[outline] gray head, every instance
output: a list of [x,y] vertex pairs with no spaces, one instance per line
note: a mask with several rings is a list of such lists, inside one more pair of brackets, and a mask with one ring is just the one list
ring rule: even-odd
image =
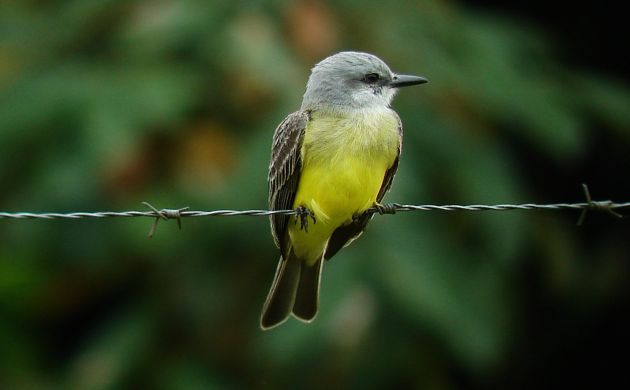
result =
[[425,78],[417,76],[399,75],[393,73],[385,62],[371,54],[359,52],[340,52],[325,59],[314,66],[308,82],[302,105],[302,110],[315,109],[330,109],[340,111],[371,108],[388,107],[399,87],[420,84],[428,82]]

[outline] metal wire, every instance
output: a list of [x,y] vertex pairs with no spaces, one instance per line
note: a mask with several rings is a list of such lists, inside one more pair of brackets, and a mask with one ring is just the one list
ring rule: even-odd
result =
[[154,211],[131,211],[113,212],[109,211],[103,212],[82,212],[60,213],[42,213],[20,212],[14,213],[0,212],[0,219],[74,219],[97,218],[119,218],[142,217],[149,217],[167,219],[173,219],[189,217],[229,216],[266,216],[274,214],[295,214],[295,210],[225,210],[203,211],[184,211],[168,209],[163,209],[158,212]]
[[[181,218],[190,217],[231,216],[266,216],[280,214],[305,216],[303,208],[292,210],[225,210],[203,211],[190,211],[188,207],[179,209],[163,209],[159,210],[147,202],[142,203],[152,211],[99,212],[51,213],[38,213],[24,212],[12,213],[0,212],[0,219],[68,219],[150,217],[155,218],[148,235],[151,239],[154,235],[160,220],[176,219],[181,230]],[[394,203],[382,205],[377,205],[367,210],[366,213],[393,214],[399,211],[496,211],[519,210],[561,210],[565,209],[582,210],[577,225],[582,225],[589,210],[604,212],[619,218],[623,216],[614,209],[630,207],[630,202],[620,203],[615,203],[611,201],[593,201],[587,186],[582,184],[583,189],[587,202],[579,203],[531,204],[465,205],[409,205]],[[304,228],[306,228],[308,222],[303,220]],[[314,215],[310,214],[311,218],[315,221]]]
[[[94,212],[46,213],[18,212],[14,213],[0,212],[0,219],[75,219],[98,218],[120,218],[147,217],[167,219],[175,219],[191,217],[230,216],[266,216],[279,214],[286,215],[294,215],[298,212],[294,210],[226,210],[198,211],[183,209],[154,209],[150,211]],[[412,205],[395,203],[384,205],[387,209],[383,214],[390,214],[401,211],[497,211],[520,210],[593,210],[611,212],[620,215],[613,210],[630,207],[630,202],[616,203],[609,201],[590,201],[592,202],[572,203],[540,204],[527,203],[523,204],[471,205]],[[372,208],[367,211],[373,213],[379,213],[378,209]]]

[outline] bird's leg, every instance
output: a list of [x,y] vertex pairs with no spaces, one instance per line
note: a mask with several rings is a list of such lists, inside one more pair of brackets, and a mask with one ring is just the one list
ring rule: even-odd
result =
[[304,206],[299,206],[296,210],[296,218],[294,223],[297,223],[298,219],[300,220],[300,229],[305,230],[303,231],[308,232],[308,218],[310,217],[315,225],[316,219],[314,214],[311,210]]
[[375,202],[373,206],[373,207],[380,215],[387,214],[394,214],[396,213],[396,209],[398,205],[394,203],[384,204],[380,204],[379,202]]

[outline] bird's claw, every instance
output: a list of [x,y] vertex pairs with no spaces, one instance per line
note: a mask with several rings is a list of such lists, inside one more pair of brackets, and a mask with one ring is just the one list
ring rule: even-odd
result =
[[394,203],[385,204],[381,204],[377,202],[375,202],[373,206],[373,207],[380,215],[387,214],[395,214],[397,209],[398,205]]
[[309,216],[312,220],[314,225],[316,223],[316,219],[314,214],[311,210],[306,207],[302,206],[299,206],[296,210],[296,218],[294,223],[297,223],[298,219],[300,220],[300,229],[306,231],[304,232],[308,232],[308,226],[309,222],[308,220]]

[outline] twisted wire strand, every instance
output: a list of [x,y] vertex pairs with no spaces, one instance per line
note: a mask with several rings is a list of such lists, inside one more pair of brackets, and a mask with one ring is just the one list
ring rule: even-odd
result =
[[[297,215],[297,210],[224,210],[198,211],[183,209],[164,209],[158,210],[151,207],[152,211],[91,212],[47,213],[17,212],[13,213],[5,212],[0,212],[0,219],[45,219],[49,220],[64,219],[115,218],[148,217],[166,219],[175,219],[191,217],[230,216],[266,216],[279,214],[286,215]],[[610,212],[619,215],[614,210],[630,207],[630,202],[616,203],[609,201],[589,201],[591,202],[571,203],[539,204],[530,203],[522,204],[472,205],[413,205],[393,203],[385,205],[385,212],[376,208],[368,209],[370,213],[392,214],[399,211],[497,211],[520,210],[593,210]]]
[[[147,237],[152,238],[156,231],[159,221],[173,219],[177,221],[179,229],[181,230],[181,218],[190,217],[229,216],[266,216],[279,214],[288,215],[299,215],[299,217],[308,219],[308,213],[305,217],[303,207],[295,210],[231,210],[191,211],[188,207],[177,209],[163,209],[159,210],[147,202],[142,202],[151,211],[101,212],[47,213],[18,212],[14,213],[0,212],[0,219],[69,219],[147,217],[155,218]],[[630,206],[630,202],[616,203],[609,200],[603,201],[593,201],[587,184],[582,184],[583,191],[587,202],[575,203],[537,204],[530,203],[522,204],[476,205],[411,205],[392,203],[383,205],[377,204],[373,207],[365,211],[365,213],[394,214],[398,211],[496,211],[519,210],[561,210],[565,209],[582,210],[577,223],[578,227],[583,224],[588,211],[596,211],[605,212],[618,218],[624,216],[615,210]],[[314,223],[315,219],[311,213]]]

